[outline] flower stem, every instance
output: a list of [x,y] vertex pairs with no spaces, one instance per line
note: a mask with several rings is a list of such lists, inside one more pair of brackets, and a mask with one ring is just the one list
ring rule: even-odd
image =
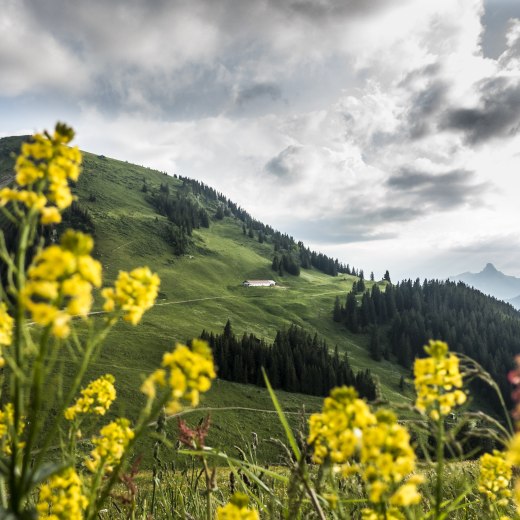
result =
[[444,421],[443,417],[439,413],[439,418],[437,422],[437,437],[436,454],[437,462],[435,496],[435,519],[437,520],[441,518],[442,488],[444,464],[444,444],[445,440]]

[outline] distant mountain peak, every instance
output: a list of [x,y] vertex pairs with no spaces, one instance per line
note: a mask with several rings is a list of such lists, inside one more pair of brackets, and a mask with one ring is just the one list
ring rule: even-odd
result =
[[507,301],[520,295],[520,278],[505,274],[499,270],[489,261],[485,266],[483,270],[477,273],[466,272],[455,276],[451,276],[450,279],[456,281],[461,281],[485,293],[502,300]]
[[482,272],[483,273],[494,273],[499,272],[492,263],[487,263],[485,267]]

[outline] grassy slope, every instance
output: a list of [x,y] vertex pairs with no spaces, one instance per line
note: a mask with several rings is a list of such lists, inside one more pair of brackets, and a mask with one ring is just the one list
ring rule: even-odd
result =
[[[347,350],[354,368],[370,368],[380,376],[383,392],[390,400],[401,401],[398,383],[402,372],[393,364],[385,362],[375,364],[368,355],[362,337],[346,335],[344,327],[330,320],[335,296],[346,294],[355,278],[347,275],[331,277],[314,270],[302,270],[301,277],[277,276],[270,268],[273,246],[242,235],[241,224],[232,217],[212,223],[210,228],[194,231],[195,246],[189,255],[177,258],[160,236],[160,229],[168,221],[154,212],[141,188],[145,178],[150,190],[167,181],[173,189],[181,182],[155,171],[121,162],[85,154],[85,170],[78,186],[78,194],[83,205],[88,208],[96,223],[96,251],[103,264],[105,283],[110,283],[121,269],[146,264],[158,272],[161,278],[161,294],[158,303],[145,317],[143,324],[136,328],[122,326],[112,339],[114,346],[131,331],[133,343],[132,352],[151,367],[156,364],[162,352],[175,340],[184,340],[199,334],[203,328],[220,332],[229,317],[237,334],[247,331],[272,340],[278,328],[295,323],[324,336],[332,347],[337,344],[340,350]],[[243,288],[240,283],[247,278],[274,278],[279,285],[275,288]],[[125,350],[113,349],[111,359],[126,361]],[[96,196],[96,202],[88,202],[90,193]]]
[[[161,236],[161,229],[167,222],[166,218],[156,214],[141,189],[145,180],[150,191],[166,181],[172,191],[181,185],[180,181],[159,172],[127,163],[84,153],[84,171],[76,188],[81,204],[87,207],[96,224],[96,256],[103,264],[105,284],[111,284],[120,269],[128,270],[139,265],[148,265],[161,276],[161,294],[157,305],[147,313],[141,325],[135,328],[125,324],[119,324],[106,343],[99,359],[93,368],[91,376],[110,371],[116,376],[119,395],[117,413],[134,415],[141,401],[138,390],[140,378],[158,366],[164,351],[170,349],[175,341],[184,341],[199,334],[203,328],[220,333],[226,321],[230,317],[235,333],[242,334],[245,330],[267,339],[273,339],[277,329],[295,323],[326,338],[330,346],[338,345],[341,351],[347,350],[354,368],[370,368],[380,379],[383,395],[395,403],[408,402],[409,398],[401,394],[398,385],[403,369],[388,362],[374,363],[367,354],[364,338],[349,336],[343,327],[331,321],[331,312],[336,295],[345,295],[355,279],[350,276],[331,277],[314,270],[303,270],[300,277],[278,277],[270,269],[272,245],[260,243],[243,235],[240,222],[229,217],[211,224],[210,229],[194,231],[194,246],[190,255],[176,257]],[[213,443],[229,446],[237,443],[237,431],[247,436],[253,429],[263,438],[282,435],[273,414],[237,410],[221,412],[213,411]],[[265,390],[254,387],[218,381],[202,405],[211,407],[236,406],[259,409],[272,409]],[[283,406],[295,412],[304,403],[310,412],[319,408],[321,399],[279,392]],[[280,285],[275,288],[243,288],[240,283],[246,278],[274,278]],[[265,455],[272,456],[274,452],[265,444]]]

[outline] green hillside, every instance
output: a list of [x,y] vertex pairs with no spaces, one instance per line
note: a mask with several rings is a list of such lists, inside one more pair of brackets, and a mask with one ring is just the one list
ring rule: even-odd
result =
[[[129,270],[136,266],[147,265],[159,274],[162,283],[157,305],[146,314],[140,326],[135,328],[125,324],[118,325],[107,341],[95,366],[96,376],[110,371],[116,378],[119,397],[114,412],[132,415],[143,399],[138,390],[142,377],[157,367],[164,352],[170,349],[175,341],[185,341],[200,334],[202,330],[220,332],[229,318],[235,333],[241,336],[245,331],[272,342],[277,330],[294,323],[324,338],[332,350],[337,345],[340,352],[347,351],[353,370],[370,368],[380,381],[382,395],[393,403],[410,402],[411,394],[403,396],[398,384],[405,370],[387,361],[376,363],[369,358],[365,337],[346,333],[346,328],[330,319],[335,296],[347,294],[356,278],[350,275],[330,276],[313,269],[302,269],[299,277],[278,274],[271,269],[273,245],[244,234],[241,221],[231,215],[216,221],[217,201],[207,201],[200,196],[190,195],[191,199],[205,208],[211,218],[210,228],[194,229],[191,245],[186,255],[176,256],[163,235],[169,219],[157,213],[151,202],[151,195],[167,183],[170,193],[191,189],[183,181],[154,170],[103,157],[85,153],[83,173],[74,189],[81,207],[88,212],[95,227],[95,255],[103,264],[105,285],[112,283],[120,269]],[[246,437],[254,430],[264,439],[281,434],[274,414],[256,410],[272,410],[266,391],[258,387],[241,385],[218,380],[201,405],[213,408],[213,444],[235,445],[237,430]],[[321,402],[320,398],[279,392],[283,406],[296,413],[303,404],[308,412],[317,410]],[[9,178],[10,154],[20,141],[9,137],[0,141],[0,182]],[[245,288],[241,281],[250,278],[272,278],[278,283],[275,288]],[[265,442],[264,453],[274,454],[273,448]],[[239,407],[235,410],[218,411],[223,407]],[[94,316],[100,309],[99,301],[94,310]],[[62,361],[66,366],[67,358],[64,353]]]

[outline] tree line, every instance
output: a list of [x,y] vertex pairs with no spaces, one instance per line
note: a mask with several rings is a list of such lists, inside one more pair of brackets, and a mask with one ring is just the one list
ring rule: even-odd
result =
[[377,393],[376,384],[369,370],[354,372],[351,367],[346,353],[340,356],[337,346],[332,355],[325,341],[318,338],[317,334],[312,335],[296,325],[292,325],[287,329],[278,331],[273,343],[269,344],[253,335],[244,333],[241,338],[235,335],[228,319],[222,334],[209,333],[203,330],[200,337],[210,344],[218,370],[219,377],[234,382],[265,386],[261,368],[264,367],[273,388],[319,396],[325,396],[329,394],[330,389],[336,386],[349,385],[356,387],[361,396],[374,401]]
[[268,243],[273,245],[274,252],[272,268],[281,275],[285,273],[298,276],[301,268],[308,269],[312,267],[326,274],[336,276],[341,273],[357,275],[355,270],[324,254],[312,251],[301,242],[296,242],[292,236],[282,233],[255,219],[245,210],[214,189],[199,181],[180,176],[174,176],[182,181],[181,191],[188,192],[194,195],[203,197],[207,202],[217,202],[217,208],[214,216],[218,221],[227,216],[232,215],[242,222],[243,234],[262,243]]
[[481,364],[497,382],[505,398],[509,400],[510,386],[507,380],[507,373],[512,367],[514,356],[520,352],[520,314],[512,306],[469,287],[461,282],[426,280],[422,283],[418,280],[404,280],[396,285],[387,285],[384,293],[377,284],[360,294],[353,290],[348,293],[344,302],[336,298],[333,311],[333,320],[344,323],[352,333],[370,333],[370,351],[373,358],[379,361],[382,357],[395,359],[404,367],[411,368],[415,357],[424,357],[423,346],[431,338],[440,339],[448,343],[451,350],[465,354]]
[[159,191],[151,194],[148,198],[151,203],[160,214],[167,217],[171,224],[164,228],[164,239],[173,247],[175,254],[180,255],[186,253],[190,244],[190,239],[193,229],[197,229],[202,227],[209,228],[210,224],[210,219],[206,209],[199,204],[197,200],[189,196],[182,191],[177,191],[175,195],[171,195],[168,184],[167,183],[161,184]]

